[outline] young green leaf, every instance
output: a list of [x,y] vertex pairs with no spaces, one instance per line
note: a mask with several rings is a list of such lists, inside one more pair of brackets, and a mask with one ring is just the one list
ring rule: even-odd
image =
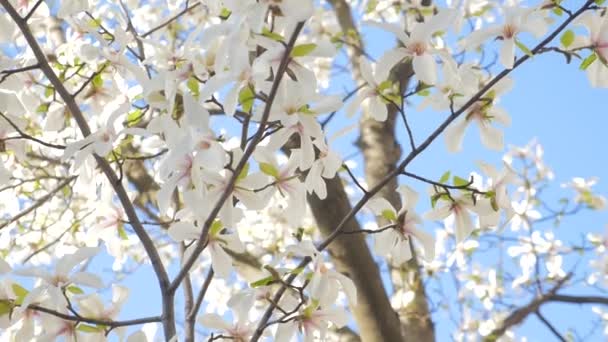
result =
[[560,41],[565,48],[569,47],[573,42],[575,38],[575,35],[573,31],[571,30],[566,30],[562,35],[560,39]]
[[300,57],[308,55],[313,51],[314,51],[317,45],[312,43],[308,44],[306,44],[296,45],[291,52],[291,57]]

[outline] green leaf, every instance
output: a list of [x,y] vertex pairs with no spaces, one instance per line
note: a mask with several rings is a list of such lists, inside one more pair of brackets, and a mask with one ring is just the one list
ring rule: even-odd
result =
[[562,35],[560,39],[560,41],[565,48],[566,46],[566,48],[572,44],[575,38],[575,35],[573,31],[571,30],[566,30]]
[[18,284],[14,283],[11,287],[13,291],[13,292],[16,296],[16,302],[17,304],[21,304],[29,292],[29,291]]
[[127,240],[129,239],[127,234],[122,224],[118,226],[118,234],[122,241]]
[[280,178],[279,177],[279,172],[272,164],[264,163],[260,163],[259,166],[261,171],[266,174],[271,176],[276,179]]
[[13,303],[11,301],[7,300],[0,300],[0,316],[6,315],[11,313],[14,307]]
[[519,40],[515,39],[515,43],[518,48],[527,55],[531,57],[535,56],[534,55],[531,50],[530,50],[522,43]]
[[273,276],[269,276],[256,281],[255,281],[249,284],[253,288],[255,288],[269,285],[270,284],[274,281],[274,277]]
[[443,174],[439,180],[439,183],[445,183],[449,180],[451,173],[449,170]]
[[297,45],[292,49],[291,53],[291,57],[300,57],[305,56],[309,54],[316,49],[317,45],[313,43],[309,43],[311,44],[303,44]]
[[600,5],[601,5],[606,1],[604,0],[595,0],[595,4]]
[[262,30],[262,35],[269,38],[279,42],[283,42],[284,41],[284,37],[279,34],[272,32],[265,27]]
[[249,169],[249,163],[246,163],[240,173],[237,178],[237,182],[247,177]]
[[72,293],[75,294],[79,295],[80,294],[84,294],[84,291],[80,288],[74,285],[71,285],[67,287],[67,290]]
[[552,10],[552,12],[558,16],[561,16],[563,14],[563,10],[562,9],[558,7],[554,7]]
[[199,83],[197,79],[194,77],[190,77],[187,82],[187,87],[191,92],[193,96],[198,97],[200,93]]
[[85,324],[79,324],[76,330],[88,333],[96,333],[102,331],[103,331],[103,327],[99,327]]
[[212,224],[209,233],[211,236],[215,236],[220,233],[223,228],[223,225],[220,220],[215,220]]
[[385,90],[389,89],[393,87],[393,82],[392,82],[389,80],[385,80],[378,85],[377,90],[378,92],[382,92]]
[[45,94],[44,92],[45,97],[52,97],[54,93],[54,87],[50,86],[46,86],[45,89]]
[[391,210],[383,210],[381,214],[382,217],[390,221],[397,221],[397,217],[395,212]]
[[583,60],[579,68],[581,69],[579,70],[586,70],[591,64],[597,60],[597,56],[596,53],[594,53],[592,54]]
[[135,109],[135,110],[128,113],[126,119],[127,126],[131,127],[135,126],[140,122],[143,117],[141,109]]
[[44,113],[48,112],[49,106],[51,104],[47,103],[43,103],[36,108],[36,112],[39,113]]
[[97,73],[94,77],[92,81],[93,86],[96,88],[101,88],[103,85],[103,79],[101,73]]
[[372,12],[376,9],[376,7],[378,4],[378,0],[369,0],[366,6],[365,13],[368,14]]
[[230,16],[232,13],[229,9],[225,8],[222,8],[222,9],[219,16],[222,20],[227,20]]
[[254,90],[250,85],[246,85],[248,86],[242,88],[239,93],[239,96],[238,100],[242,107],[243,111],[247,112],[251,112],[250,111],[253,105],[255,99],[255,95]]
[[418,92],[417,91],[417,95],[425,97],[429,95],[430,95],[430,90],[428,89],[424,89],[422,90]]
[[458,187],[463,187],[468,185],[469,183],[469,181],[460,177],[456,176],[454,176],[453,179],[453,184]]

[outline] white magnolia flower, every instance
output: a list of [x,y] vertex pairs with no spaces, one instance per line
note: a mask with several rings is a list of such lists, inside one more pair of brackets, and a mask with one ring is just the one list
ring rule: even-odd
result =
[[394,228],[390,228],[375,234],[375,243],[374,248],[376,252],[381,255],[391,255],[395,264],[400,264],[407,261],[412,258],[412,253],[410,245],[410,238],[415,238],[416,241],[421,244],[424,251],[425,259],[430,262],[434,257],[434,247],[435,243],[434,239],[431,235],[419,228],[422,221],[419,216],[415,213],[415,206],[418,200],[418,194],[409,187],[402,185],[397,190],[401,196],[403,204],[402,208],[397,212],[391,204],[385,198],[376,198],[369,201],[367,205],[374,214],[383,218],[396,226]]
[[366,82],[365,86],[360,90],[358,94],[350,103],[346,109],[347,116],[353,116],[361,107],[373,118],[378,121],[386,121],[388,113],[386,100],[390,95],[393,90],[392,84],[388,79],[390,71],[393,66],[388,59],[382,59],[377,63],[373,65],[364,57],[359,58],[359,64],[361,75]]
[[[220,221],[216,221],[212,225],[209,231],[206,249],[209,253],[211,257],[211,262],[215,273],[221,278],[227,278],[231,273],[233,269],[232,263],[232,259],[225,249],[238,253],[244,252],[245,248],[236,233],[232,233],[224,232],[224,228]],[[194,225],[193,223],[185,221],[181,221],[171,225],[168,231],[169,236],[174,240],[178,242],[189,240],[196,240],[200,238],[201,232],[201,228]]]
[[445,132],[445,137],[448,151],[453,152],[457,152],[461,150],[465,131],[471,122],[475,122],[479,129],[482,144],[486,147],[498,151],[502,150],[504,146],[503,137],[503,132],[491,125],[495,122],[507,126],[511,123],[510,118],[506,112],[502,108],[495,106],[496,101],[499,96],[510,89],[512,85],[512,81],[508,78],[504,78],[496,84],[489,90],[475,103],[468,108],[466,113],[462,114],[463,118],[459,119],[448,127]]
[[331,323],[338,329],[347,324],[348,318],[346,311],[340,308],[321,308],[314,301],[299,311],[297,318],[285,323],[279,324],[274,337],[276,342],[289,342],[297,330],[302,331],[304,341],[311,342],[315,341],[315,333],[318,332],[320,340],[325,340],[328,328],[328,324]]
[[[436,205],[434,209],[424,214],[424,218],[430,220],[445,220],[448,216],[453,215],[455,227],[455,233],[457,244],[463,241],[476,229],[470,214],[475,213],[479,215],[480,219],[485,216],[495,217],[495,212],[492,207],[489,200],[480,198],[474,202],[470,194],[464,194],[457,197],[452,196],[449,199],[442,195],[441,204]],[[486,223],[495,225],[495,222],[488,222]]]
[[52,273],[42,268],[28,268],[15,271],[15,274],[28,277],[33,277],[40,280],[41,284],[28,293],[23,302],[23,307],[27,307],[31,303],[35,302],[46,296],[56,306],[66,305],[63,293],[63,289],[71,285],[81,285],[94,288],[101,288],[103,284],[102,280],[96,275],[92,273],[84,271],[79,271],[73,272],[74,268],[84,261],[90,259],[100,252],[100,248],[84,247],[79,249],[74,254],[68,254],[59,259],[55,266],[55,271]]
[[306,190],[310,193],[316,193],[319,198],[323,200],[327,197],[327,191],[325,179],[333,179],[342,165],[342,160],[336,152],[330,149],[328,145],[321,139],[314,140],[314,143],[319,151],[318,157],[315,160],[306,177],[305,182]]
[[601,15],[595,11],[586,11],[575,20],[576,24],[584,26],[589,31],[589,37],[582,37],[574,42],[569,48],[591,47],[598,58],[589,65],[586,70],[590,82],[593,87],[600,87],[604,88],[608,87],[608,68],[605,63],[608,63],[608,15]]
[[[380,23],[370,23],[394,34],[402,42],[404,46],[388,52],[382,59],[388,60],[392,62],[397,62],[405,58],[411,58],[414,71],[417,78],[422,82],[428,85],[434,85],[437,80],[437,68],[434,56],[437,50],[432,43],[433,35],[440,31],[444,30],[454,22],[456,12],[446,9],[422,23],[416,24],[409,34],[405,33],[402,28],[396,25]],[[395,64],[388,62],[389,65],[392,64],[389,69]]]
[[597,177],[593,177],[586,180],[580,177],[574,177],[571,182],[562,185],[562,187],[570,187],[576,191],[576,195],[574,201],[577,203],[581,203],[585,204],[590,208],[598,210],[605,209],[607,201],[604,196],[594,194],[591,189],[598,181]]
[[251,291],[243,291],[230,298],[228,304],[233,314],[233,322],[228,321],[220,315],[213,313],[204,314],[198,317],[198,322],[205,327],[216,331],[220,331],[222,335],[230,338],[236,341],[248,341],[255,331],[256,327],[256,323],[249,320],[249,313],[255,301],[255,294]]
[[515,48],[518,41],[518,35],[524,32],[532,33],[537,38],[543,37],[547,29],[547,25],[543,18],[532,8],[510,7],[503,8],[505,16],[505,21],[501,24],[489,27],[485,29],[473,31],[462,43],[462,48],[467,49],[476,48],[488,40],[499,36],[502,40],[499,56],[499,60],[506,69],[512,69],[515,61]]

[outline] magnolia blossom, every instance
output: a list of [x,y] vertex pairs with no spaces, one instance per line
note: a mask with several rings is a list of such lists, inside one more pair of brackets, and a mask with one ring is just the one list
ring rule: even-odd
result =
[[425,259],[430,262],[434,257],[434,238],[429,234],[425,232],[418,227],[422,222],[419,216],[415,213],[414,209],[418,199],[418,194],[409,187],[402,185],[397,190],[401,196],[403,204],[402,208],[397,212],[391,204],[385,198],[376,198],[369,201],[368,206],[376,216],[380,216],[396,226],[395,227],[376,233],[375,243],[374,247],[377,254],[383,255],[390,254],[396,264],[401,264],[411,259],[412,255],[410,244],[410,239],[415,238],[417,242],[421,243],[424,251]]
[[261,191],[266,191],[263,198],[270,198],[273,194],[275,190],[287,199],[286,217],[294,227],[298,225],[302,219],[301,213],[306,211],[306,189],[300,180],[297,171],[300,150],[292,150],[291,155],[286,163],[282,165],[278,165],[273,150],[261,147],[255,151],[255,158],[260,165],[261,171],[274,179],[268,188]]
[[97,275],[84,271],[71,272],[74,268],[84,261],[91,258],[99,253],[99,248],[83,247],[72,254],[68,254],[59,259],[56,264],[53,274],[42,268],[26,268],[15,271],[16,274],[28,277],[34,277],[41,280],[41,284],[28,293],[23,302],[23,307],[27,307],[30,303],[34,303],[40,299],[47,297],[54,305],[58,307],[65,304],[65,298],[62,291],[67,287],[71,285],[81,285],[96,288],[100,288],[104,285],[102,281]]
[[463,118],[450,125],[445,132],[445,136],[447,147],[450,152],[457,152],[461,150],[465,131],[471,122],[475,122],[479,129],[482,144],[486,147],[498,151],[502,150],[504,146],[503,137],[503,132],[491,125],[494,121],[506,126],[510,124],[510,118],[506,112],[501,108],[494,105],[498,97],[511,88],[512,84],[511,79],[505,78],[496,84],[482,96],[482,98],[468,108]]
[[[436,15],[421,23],[415,25],[408,35],[398,26],[389,24],[373,23],[372,24],[393,33],[402,42],[404,46],[388,52],[383,58],[392,62],[397,62],[402,59],[407,58],[411,58],[414,71],[417,78],[422,82],[428,85],[434,85],[437,80],[437,67],[434,59],[434,55],[437,51],[431,41],[434,34],[447,28],[453,23],[455,12],[445,9]],[[395,63],[390,63],[389,71]]]
[[[281,85],[274,104],[273,104],[270,115],[270,120],[280,120],[284,128],[272,135],[267,146],[272,149],[276,150],[283,146],[294,133],[299,135],[301,145],[300,150],[301,159],[298,166],[302,170],[306,170],[311,167],[315,158],[315,153],[313,143],[313,139],[323,139],[324,135],[321,126],[315,116],[336,111],[343,105],[341,99],[337,96],[324,96],[316,92],[316,80],[310,83],[301,81],[297,82],[287,79],[282,80]],[[258,110],[257,118],[261,115]]]
[[[423,218],[430,220],[443,220],[452,215],[454,220],[456,241],[459,243],[463,241],[476,229],[471,218],[472,213],[477,213],[481,219],[486,215],[496,219],[495,213],[488,199],[479,198],[474,202],[470,194],[464,194],[457,197],[451,197],[441,196],[442,205],[436,205],[434,209],[424,214]],[[495,225],[497,222],[488,221],[486,225]]]
[[232,309],[234,323],[227,321],[218,314],[212,313],[204,314],[198,317],[198,322],[203,326],[207,328],[222,332],[222,335],[237,341],[248,341],[255,331],[256,327],[256,323],[249,320],[249,313],[254,304],[255,298],[252,292],[247,291],[243,291],[230,298],[227,305]]
[[82,140],[69,144],[64,151],[63,159],[68,159],[75,155],[74,166],[78,168],[87,156],[93,153],[99,156],[104,157],[113,150],[115,142],[120,135],[127,134],[149,135],[146,130],[134,127],[132,128],[116,129],[121,123],[117,121],[119,117],[127,114],[131,106],[131,104],[125,96],[121,96],[107,106],[101,116],[106,121],[102,125],[99,130],[91,134]]
[[346,311],[339,308],[320,308],[318,302],[314,301],[299,311],[295,319],[279,325],[273,339],[278,342],[289,342],[297,330],[302,331],[304,341],[311,342],[315,341],[315,333],[318,333],[321,340],[325,340],[328,328],[328,323],[332,323],[338,329],[347,324],[348,318]]
[[306,190],[310,193],[316,193],[320,199],[325,199],[327,196],[327,191],[325,179],[333,179],[342,165],[342,161],[339,155],[335,151],[331,150],[327,144],[321,139],[317,139],[313,142],[319,151],[317,159],[313,163],[306,177],[305,182]]
[[595,185],[598,181],[597,177],[593,177],[587,180],[583,178],[579,177],[574,177],[571,182],[562,185],[562,187],[569,187],[575,190],[576,194],[574,201],[577,203],[584,203],[590,208],[598,210],[605,209],[607,201],[605,197],[600,195],[596,195],[592,192],[591,187]]
[[[212,225],[209,231],[206,248],[211,256],[211,262],[215,273],[222,278],[227,278],[231,273],[233,269],[232,263],[232,259],[225,249],[229,250],[236,253],[243,253],[245,249],[237,234],[225,232],[222,223],[216,220]],[[201,228],[194,225],[193,223],[185,221],[181,221],[171,225],[168,231],[169,236],[175,241],[180,242],[187,240],[198,240],[201,236]]]
[[366,82],[365,86],[346,108],[346,115],[353,116],[362,105],[373,119],[380,121],[385,121],[388,115],[387,106],[387,100],[393,90],[393,86],[391,82],[387,80],[391,69],[393,65],[388,59],[384,59],[373,65],[362,56],[359,60],[359,64],[361,75]]
[[301,257],[309,257],[312,259],[313,271],[310,277],[310,283],[309,287],[312,298],[320,303],[326,303],[330,304],[335,302],[338,296],[338,290],[341,289],[348,299],[350,305],[356,305],[357,301],[357,290],[352,280],[335,270],[328,268],[323,257],[311,241],[307,240],[294,245],[287,247],[287,251]]
[[543,37],[547,29],[547,25],[545,21],[533,8],[509,7],[503,9],[505,15],[505,19],[504,23],[486,28],[481,30],[473,31],[462,43],[462,48],[467,49],[476,48],[491,38],[500,37],[502,41],[499,55],[499,59],[502,65],[508,69],[512,69],[515,61],[515,48],[516,44],[521,44],[518,40],[518,35],[524,32],[532,33],[537,38]]
[[578,39],[570,46],[571,49],[583,47],[591,47],[598,58],[589,65],[586,70],[590,82],[593,87],[600,87],[604,88],[608,87],[608,68],[605,63],[608,63],[608,22],[606,15],[601,15],[593,11],[586,11],[576,19],[576,23],[585,27],[589,33],[589,37],[583,37],[577,36]]

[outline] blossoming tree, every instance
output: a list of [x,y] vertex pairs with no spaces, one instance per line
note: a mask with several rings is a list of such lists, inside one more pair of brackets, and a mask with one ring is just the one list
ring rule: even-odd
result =
[[[580,241],[562,241],[551,223],[605,207],[606,199],[591,189],[598,179],[576,178],[564,186],[575,190],[557,204],[541,192],[552,184],[552,171],[544,164],[542,147],[536,142],[507,150],[500,166],[481,161],[465,177],[446,172],[439,178],[410,171],[413,163],[442,138],[449,153],[467,153],[462,140],[471,123],[477,125],[482,146],[499,154],[506,150],[501,126],[509,125],[512,117],[498,103],[515,85],[511,77],[523,63],[538,63],[545,54],[560,54],[586,72],[591,87],[608,87],[608,13],[601,0],[519,2],[482,0],[455,1],[239,0],[156,1],[0,0],[0,332],[2,340],[130,341],[261,340],[435,341],[435,321],[450,318],[450,335],[457,340],[509,340],[517,338],[517,327],[531,316],[559,340],[584,339],[586,331],[563,331],[541,309],[549,303],[584,304],[600,326],[608,324],[608,299],[602,286],[608,282],[608,237],[585,233]],[[123,284],[129,277],[157,287],[159,312],[124,318],[120,311],[128,303],[133,289]],[[356,130],[364,168],[358,169],[339,143]],[[373,29],[394,36],[395,47],[371,52],[365,47]],[[417,130],[412,118],[430,107],[442,121],[428,133]],[[153,281],[140,274],[143,269],[153,270]]]

